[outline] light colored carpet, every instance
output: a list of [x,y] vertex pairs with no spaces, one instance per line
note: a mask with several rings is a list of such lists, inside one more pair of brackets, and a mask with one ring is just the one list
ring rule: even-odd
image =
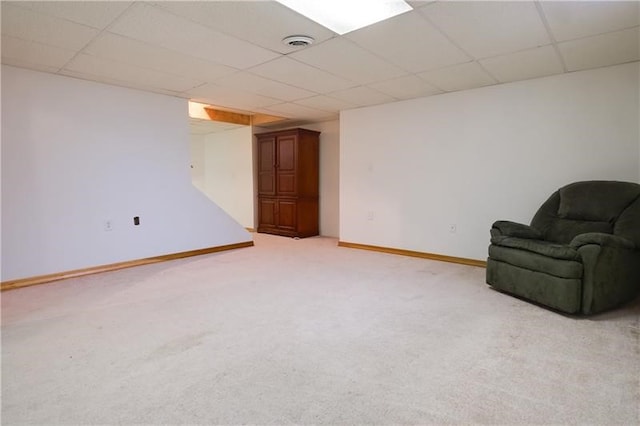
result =
[[322,237],[299,240],[257,234],[255,247],[112,272],[2,293],[2,424],[412,424],[638,424],[640,420],[640,301],[595,317],[576,320],[491,290],[484,282],[485,269],[337,247],[336,240]]

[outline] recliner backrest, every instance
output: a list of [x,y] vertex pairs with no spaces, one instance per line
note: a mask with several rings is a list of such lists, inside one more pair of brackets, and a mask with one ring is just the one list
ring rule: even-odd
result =
[[559,189],[541,206],[531,222],[531,226],[541,231],[547,240],[564,244],[568,244],[576,235],[589,232],[600,232],[619,235],[631,239],[640,248],[640,185],[628,182],[604,181],[586,181],[573,183]]

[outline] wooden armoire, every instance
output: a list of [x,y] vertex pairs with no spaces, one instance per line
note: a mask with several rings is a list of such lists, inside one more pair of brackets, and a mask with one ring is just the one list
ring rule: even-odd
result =
[[298,128],[285,130],[256,134],[258,155],[257,163],[258,199],[258,232],[301,238],[318,235],[319,231],[319,132]]

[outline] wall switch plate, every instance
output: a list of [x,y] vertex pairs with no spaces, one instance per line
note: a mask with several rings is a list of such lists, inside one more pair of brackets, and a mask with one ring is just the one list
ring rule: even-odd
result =
[[113,229],[113,221],[109,219],[108,219],[104,221],[103,224],[104,231],[112,231]]

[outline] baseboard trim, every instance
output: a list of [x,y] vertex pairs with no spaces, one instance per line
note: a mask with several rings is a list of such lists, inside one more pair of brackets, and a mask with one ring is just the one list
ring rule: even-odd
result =
[[249,232],[254,233],[256,232],[255,228],[249,227],[245,227],[245,229]]
[[66,279],[127,268],[179,259],[230,250],[254,246],[254,241],[251,241],[187,251],[128,261],[104,265],[80,269],[57,273],[38,276],[6,281],[0,283],[0,290],[4,291],[53,282]]
[[338,246],[343,247],[351,248],[374,251],[392,254],[415,257],[460,264],[486,268],[486,261],[484,261],[473,259],[449,256],[437,254],[422,252],[400,249],[355,243],[342,241],[338,241]]

